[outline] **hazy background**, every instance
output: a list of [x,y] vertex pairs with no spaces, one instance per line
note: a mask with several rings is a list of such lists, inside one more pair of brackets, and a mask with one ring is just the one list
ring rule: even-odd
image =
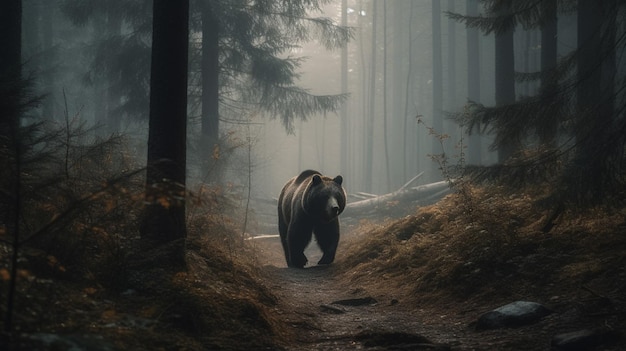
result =
[[[468,160],[467,153],[468,136],[453,122],[446,120],[436,133],[449,135],[443,148],[426,127],[433,126],[433,15],[441,19],[441,64],[444,113],[461,111],[469,98],[467,79],[467,28],[446,17],[443,10],[465,14],[468,0],[441,0],[441,13],[433,14],[432,1],[420,0],[377,1],[373,0],[349,0],[345,2],[348,27],[352,27],[354,37],[347,46],[347,86],[344,92],[341,85],[342,49],[328,50],[314,39],[280,55],[306,58],[299,69],[299,85],[316,95],[350,94],[346,104],[346,128],[342,130],[340,112],[310,116],[304,121],[295,121],[293,133],[289,134],[278,119],[254,109],[239,113],[235,123],[231,123],[233,116],[220,112],[220,136],[229,140],[235,145],[219,177],[208,176],[195,169],[199,152],[193,144],[199,128],[197,102],[190,98],[188,134],[190,181],[207,181],[227,184],[236,192],[247,193],[247,173],[251,171],[252,196],[260,199],[276,197],[285,181],[305,169],[315,169],[329,175],[343,174],[348,192],[388,193],[423,171],[422,183],[440,180],[439,166],[428,155],[445,153],[450,164],[469,162],[486,165],[496,162],[496,155],[488,149],[492,139],[487,133],[480,136],[478,159]],[[149,35],[140,36],[137,29],[150,25],[148,1],[127,2],[133,8],[121,12],[115,35],[103,35],[103,29],[113,20],[110,16],[105,22],[94,15],[83,23],[71,19],[62,7],[67,1],[24,0],[24,53],[27,69],[38,75],[36,91],[45,95],[44,104],[32,113],[34,117],[46,116],[58,122],[97,126],[93,133],[100,136],[120,133],[129,137],[129,149],[139,161],[145,160],[147,128],[147,105],[133,106],[134,91],[122,87],[126,79],[142,85],[147,83],[132,77],[149,66]],[[480,103],[494,105],[494,36],[479,34],[480,86],[471,88]],[[515,35],[516,70],[523,72],[539,71],[540,31],[517,28]],[[566,55],[576,47],[575,16],[559,15],[559,56]],[[342,0],[335,0],[324,5],[321,12],[310,13],[310,17],[330,17],[337,25],[341,24]],[[537,82],[516,83],[517,96],[532,95],[538,87]],[[111,79],[111,70],[100,57],[119,56],[115,74],[122,78]],[[192,50],[202,36],[191,27]],[[100,116],[104,111],[115,116],[116,126]],[[134,49],[129,44],[129,38],[143,44],[144,48]],[[108,51],[98,51],[97,43],[108,42]],[[194,93],[196,79],[190,78],[190,96]],[[109,98],[109,104],[102,100],[103,94]],[[425,124],[418,125],[417,115]],[[341,150],[346,153],[342,162]]]

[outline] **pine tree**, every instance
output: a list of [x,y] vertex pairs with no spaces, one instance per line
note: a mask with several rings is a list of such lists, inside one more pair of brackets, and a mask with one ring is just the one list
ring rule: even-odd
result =
[[142,239],[160,243],[172,243],[174,248],[169,258],[172,265],[184,265],[184,242],[186,235],[185,210],[187,98],[188,40],[188,26],[189,4],[187,0],[172,2],[168,0],[154,0],[154,8],[150,101],[150,114],[146,187],[146,199],[148,203],[144,212],[141,233]]
[[[624,137],[626,122],[623,112],[626,102],[618,92],[626,88],[626,79],[616,79],[616,54],[623,51],[626,37],[616,35],[624,23],[624,16],[616,15],[626,10],[623,2],[613,0],[604,2],[590,1],[560,1],[558,8],[553,0],[535,2],[514,2],[494,0],[485,2],[486,16],[449,15],[472,28],[477,28],[486,33],[502,33],[519,26],[526,28],[539,28],[543,31],[542,56],[542,70],[538,72],[516,72],[516,80],[541,80],[541,89],[537,95],[524,98],[516,102],[494,107],[486,107],[477,103],[469,103],[465,113],[458,116],[469,129],[485,125],[497,134],[496,142],[491,146],[499,150],[505,141],[516,140],[523,142],[522,149],[507,165],[479,169],[475,174],[506,179],[509,183],[519,181],[550,181],[553,192],[549,197],[561,203],[572,201],[580,204],[610,199],[608,188],[613,193],[620,191],[623,161]],[[578,11],[578,49],[556,61],[553,39],[557,15]],[[539,146],[533,144],[538,140]]]

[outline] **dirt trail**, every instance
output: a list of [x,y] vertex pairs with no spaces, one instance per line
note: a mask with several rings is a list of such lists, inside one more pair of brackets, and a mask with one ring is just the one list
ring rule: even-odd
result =
[[[264,253],[261,263],[272,279],[271,289],[279,297],[284,318],[294,329],[295,340],[288,350],[449,350],[451,346],[459,344],[457,336],[453,333],[446,332],[431,323],[425,323],[422,317],[414,312],[409,312],[393,295],[372,295],[367,292],[367,287],[351,286],[339,279],[336,266],[313,266],[303,269],[287,269],[283,258],[275,253],[283,253],[277,243],[269,241],[257,244]],[[316,248],[309,248],[306,253],[310,262],[316,262],[320,256]]]

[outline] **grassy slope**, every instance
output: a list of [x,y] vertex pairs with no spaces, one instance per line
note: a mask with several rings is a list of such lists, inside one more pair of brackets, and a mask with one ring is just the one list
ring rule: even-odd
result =
[[593,300],[603,300],[613,305],[593,312],[605,315],[615,327],[625,327],[624,314],[626,290],[626,208],[593,208],[582,211],[566,211],[557,217],[551,230],[545,234],[542,230],[551,211],[534,208],[531,203],[541,194],[508,193],[500,189],[467,188],[461,193],[450,195],[435,205],[419,209],[415,214],[396,221],[360,228],[362,234],[343,245],[345,252],[339,264],[343,275],[354,284],[367,286],[376,293],[393,292],[407,302],[406,308],[421,309],[425,308],[460,315],[464,310],[485,311],[516,300],[532,300],[547,304],[561,310]]

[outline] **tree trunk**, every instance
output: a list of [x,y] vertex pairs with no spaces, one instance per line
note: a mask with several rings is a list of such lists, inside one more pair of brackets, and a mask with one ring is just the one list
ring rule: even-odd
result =
[[391,180],[390,157],[389,149],[388,130],[387,96],[388,81],[387,70],[387,48],[388,44],[387,33],[387,6],[388,2],[383,2],[383,84],[382,88],[383,110],[383,136],[384,148],[385,166],[386,188],[387,191],[391,189]]
[[[348,120],[348,103],[346,100],[342,105],[340,111],[340,133],[341,137],[340,152],[340,171],[343,176],[348,179],[350,178],[348,156],[349,135]],[[348,93],[348,43],[341,48],[341,82],[340,93]],[[341,26],[346,27],[348,26],[347,19],[347,0],[342,0],[341,5]]]
[[[544,97],[545,101],[549,101],[551,96],[555,93],[557,83],[554,78],[545,76],[549,72],[556,67],[557,61],[557,5],[556,0],[543,1],[541,9],[543,20],[541,28],[541,70],[545,75],[541,82],[542,86],[541,91]],[[556,118],[547,118],[538,129],[538,134],[543,145],[554,147],[555,143],[558,125]]]
[[406,136],[404,126],[406,119],[404,102],[405,92],[405,83],[407,71],[406,66],[410,55],[407,46],[407,38],[410,34],[410,29],[407,21],[410,17],[409,10],[410,5],[406,0],[395,1],[392,13],[391,29],[392,33],[391,42],[393,59],[391,65],[392,88],[391,95],[391,114],[390,133],[393,137],[390,139],[391,163],[391,188],[397,187],[405,181],[404,169],[406,166],[404,151],[404,140]]
[[57,63],[57,58],[55,54],[53,38],[55,27],[53,24],[53,16],[56,6],[45,0],[41,0],[41,4],[43,13],[41,17],[42,41],[42,48],[46,53],[42,66],[46,67],[46,71],[43,75],[43,80],[45,96],[42,103],[42,115],[44,119],[54,120],[55,116],[55,86],[55,77],[54,70],[49,68],[52,67]]
[[170,264],[184,266],[184,240],[186,236],[185,211],[186,147],[186,130],[188,43],[188,22],[189,4],[188,0],[153,0],[153,30],[150,96],[150,109],[146,190],[146,199],[148,203],[145,208],[140,236],[144,241],[157,243],[160,247],[164,244],[175,248],[168,253]]
[[[120,132],[122,125],[122,115],[118,108],[120,104],[121,95],[117,85],[120,80],[119,72],[115,77],[107,77],[106,102],[106,112],[107,130],[110,135],[115,134]],[[121,30],[122,22],[120,18],[110,10],[107,11],[106,28],[106,33],[109,38],[116,37],[121,35]]]
[[[495,38],[495,81],[495,98],[496,106],[502,106],[514,103],[516,98],[515,93],[514,68],[514,51],[513,28],[501,33],[496,33]],[[498,157],[499,163],[504,163],[514,152],[516,148],[517,142],[513,140],[507,140],[500,143],[498,150]]]
[[20,234],[19,229],[21,201],[20,193],[21,181],[21,150],[19,132],[20,106],[22,102],[23,84],[21,78],[21,30],[22,4],[21,0],[6,0],[0,2],[0,55],[0,149],[9,151],[9,157],[0,157],[0,166],[3,177],[0,181],[0,189],[3,194],[7,193],[7,198],[11,200],[0,213],[0,221],[5,224],[7,233],[3,237],[12,241],[12,249],[6,306],[6,311],[4,323],[4,332],[12,332],[12,324],[16,286],[19,242]]
[[201,5],[202,35],[202,98],[201,137],[202,166],[202,175],[207,176],[210,170],[216,171],[218,174],[211,174],[209,178],[215,180],[219,179],[219,170],[212,166],[219,161],[216,157],[220,154],[214,152],[219,146],[219,24],[215,16],[215,12],[216,1],[203,1]]
[[612,136],[613,131],[614,101],[614,81],[616,73],[615,49],[616,5],[613,1],[601,2],[590,0],[580,0],[578,6],[578,81],[578,116],[576,122],[576,154],[568,174],[571,190],[582,198],[588,195],[595,199],[603,199],[603,189],[610,181],[613,170],[619,163],[623,149],[622,136]]
[[[432,0],[432,38],[433,36],[432,49],[433,84],[432,119],[433,117],[432,127],[436,133],[444,134],[443,127],[443,119],[442,112],[443,108],[442,67],[442,53],[441,30],[441,0]],[[436,155],[444,153],[441,147],[441,141],[438,137],[433,135],[432,146],[432,154]],[[441,176],[437,167],[432,167],[432,173],[430,177],[431,181]]]
[[373,187],[374,159],[373,148],[374,150],[374,127],[376,111],[376,71],[377,67],[376,63],[377,51],[377,12],[378,0],[373,0],[372,5],[371,57],[369,82],[368,111],[368,119],[366,125],[365,155],[365,168],[364,172],[365,178],[365,188],[367,191],[371,191]]
[[11,140],[18,125],[19,104],[17,98],[21,84],[21,21],[22,5],[21,0],[3,0],[0,6],[0,40],[0,112],[0,138],[7,138],[3,140]]
[[[447,23],[448,25],[448,49],[447,51],[448,55],[447,59],[448,63],[447,73],[448,73],[447,89],[448,103],[448,107],[451,111],[455,111],[457,109],[456,92],[456,42],[456,21],[452,19],[448,19]],[[456,0],[448,0],[448,12],[455,13],[455,4]]]
[[[479,103],[481,98],[480,93],[481,86],[480,81],[479,35],[478,29],[467,28],[467,36],[468,78],[468,100]],[[482,161],[481,148],[481,138],[479,134],[479,128],[475,128],[468,136],[468,152],[467,163],[473,165],[480,165]],[[467,0],[467,16],[478,16],[478,0]]]

